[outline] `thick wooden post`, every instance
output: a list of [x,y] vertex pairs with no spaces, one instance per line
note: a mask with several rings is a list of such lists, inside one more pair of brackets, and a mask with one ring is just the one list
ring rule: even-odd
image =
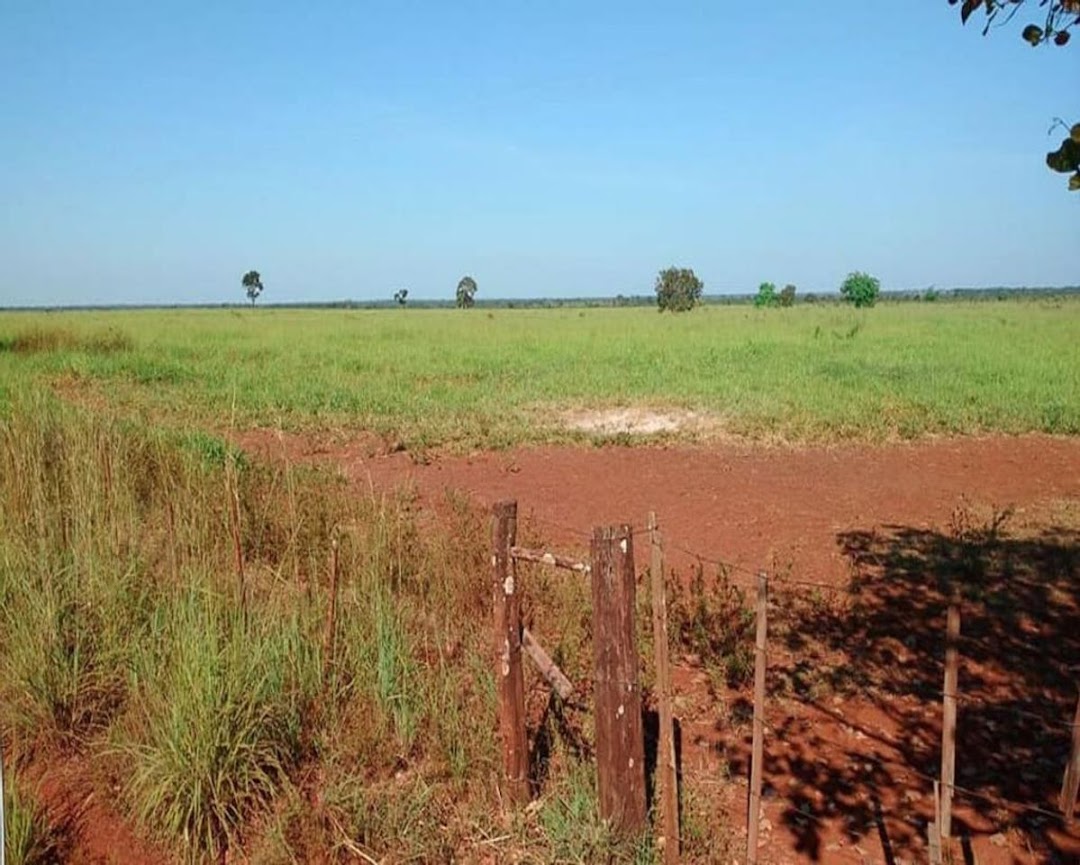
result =
[[492,543],[493,599],[497,687],[505,779],[504,794],[511,803],[521,803],[528,799],[528,758],[522,658],[522,632],[520,590],[517,580],[517,567],[509,551],[516,541],[517,501],[501,501],[493,507]]
[[1078,795],[1080,791],[1080,699],[1079,697],[1072,730],[1071,751],[1063,781],[1061,796],[1061,808],[1064,814],[1066,823],[1071,823],[1074,816]]
[[660,798],[660,822],[664,865],[671,865],[678,862],[680,849],[678,807],[677,773],[673,721],[670,667],[662,540],[654,511],[647,516],[651,551],[650,569],[653,635],[659,720],[656,768]]
[[946,651],[943,697],[942,755],[940,787],[940,809],[941,813],[939,827],[942,839],[946,840],[951,837],[951,822],[955,775],[955,756],[957,712],[958,664],[958,645],[960,633],[960,605],[958,593],[954,590],[951,595],[947,615]]
[[761,817],[761,801],[763,765],[764,706],[765,700],[767,656],[767,576],[760,572],[757,577],[754,706],[752,744],[752,754],[747,825],[747,860],[750,865],[757,863],[758,840]]
[[635,583],[632,530],[629,526],[595,528],[591,546],[591,568],[594,624],[593,634],[595,666],[594,682],[596,746],[600,816],[627,834],[641,832],[646,822],[644,748],[638,663],[635,642]]

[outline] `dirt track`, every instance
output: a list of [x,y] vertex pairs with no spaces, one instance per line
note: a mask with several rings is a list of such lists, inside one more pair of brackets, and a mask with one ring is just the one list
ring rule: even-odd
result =
[[1080,440],[1040,436],[964,438],[885,447],[854,445],[818,448],[686,447],[544,447],[437,458],[425,464],[414,462],[406,452],[367,457],[371,442],[334,445],[258,430],[240,437],[241,446],[264,456],[301,462],[328,461],[339,465],[353,481],[383,489],[403,484],[415,485],[423,503],[437,507],[446,489],[468,492],[481,505],[503,498],[517,498],[522,516],[534,516],[549,542],[584,550],[591,527],[616,521],[643,525],[648,511],[655,510],[669,540],[669,557],[677,566],[693,559],[677,547],[753,569],[788,570],[802,578],[838,582],[849,577],[850,563],[837,541],[845,532],[888,526],[943,527],[954,509],[966,504],[978,510],[1012,507],[1019,512],[1080,500]]

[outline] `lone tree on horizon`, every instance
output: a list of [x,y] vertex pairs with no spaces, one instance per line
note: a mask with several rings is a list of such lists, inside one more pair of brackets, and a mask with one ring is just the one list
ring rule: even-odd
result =
[[264,286],[259,272],[255,270],[250,270],[242,276],[242,284],[253,307],[256,300],[263,290]]
[[655,285],[659,312],[667,311],[678,312],[690,310],[699,302],[705,285],[695,274],[693,270],[688,268],[678,268],[673,266],[661,271],[657,277]]
[[459,282],[456,289],[456,306],[459,308],[471,308],[474,304],[474,296],[477,290],[477,284],[471,276],[465,275]]

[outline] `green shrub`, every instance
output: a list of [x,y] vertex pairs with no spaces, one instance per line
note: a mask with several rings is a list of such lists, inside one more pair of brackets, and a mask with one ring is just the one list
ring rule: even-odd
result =
[[862,272],[852,272],[844,281],[841,286],[840,291],[843,300],[854,305],[856,308],[871,307],[875,305],[880,289],[880,283],[878,279]]
[[780,293],[779,298],[779,304],[781,307],[788,308],[794,305],[796,297],[796,286],[792,284],[788,284]]
[[780,302],[776,289],[775,284],[768,282],[764,282],[760,284],[757,294],[754,299],[754,306],[758,308],[770,308],[778,306]]

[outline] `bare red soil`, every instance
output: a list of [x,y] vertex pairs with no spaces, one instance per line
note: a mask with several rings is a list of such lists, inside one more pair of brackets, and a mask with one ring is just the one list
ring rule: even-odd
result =
[[507,497],[519,500],[519,514],[536,519],[550,543],[579,551],[587,550],[589,532],[597,525],[625,522],[643,526],[649,510],[656,512],[667,539],[669,561],[679,566],[694,560],[686,551],[753,569],[788,570],[803,578],[840,584],[850,576],[851,561],[836,539],[845,531],[886,526],[927,527],[943,525],[965,501],[977,506],[1024,509],[1080,500],[1080,440],[1040,436],[963,438],[885,447],[854,445],[816,448],[702,447],[537,447],[416,461],[406,452],[372,454],[372,442],[333,443],[262,430],[239,435],[239,445],[262,457],[337,464],[356,483],[382,489],[414,485],[423,504],[437,508],[447,490],[469,493],[482,506]]

